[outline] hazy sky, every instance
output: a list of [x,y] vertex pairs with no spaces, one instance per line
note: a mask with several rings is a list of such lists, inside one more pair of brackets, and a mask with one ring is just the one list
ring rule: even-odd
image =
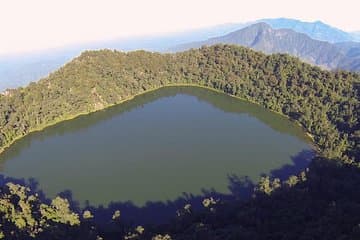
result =
[[204,0],[103,0],[96,1],[89,0],[0,0],[0,54],[15,53],[57,47],[72,44],[137,35],[142,35],[181,31],[201,27],[233,22],[244,22],[264,18],[288,17],[308,21],[320,20],[336,27],[349,31],[360,30],[360,17],[359,13],[360,5],[359,0],[266,0],[262,1],[258,0],[222,0],[218,1]]

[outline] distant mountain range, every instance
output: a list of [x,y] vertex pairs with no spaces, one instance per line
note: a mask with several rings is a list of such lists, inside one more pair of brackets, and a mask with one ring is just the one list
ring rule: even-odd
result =
[[198,48],[204,45],[212,45],[220,43],[231,44],[235,44],[247,47],[270,54],[273,53],[287,53],[291,55],[296,56],[306,62],[320,66],[327,69],[335,69],[339,68],[347,70],[360,71],[360,43],[354,42],[332,43],[316,40],[311,38],[306,34],[297,32],[291,29],[274,29],[267,23],[260,22],[230,33],[226,35],[209,39],[205,41],[194,42],[177,46],[172,49],[174,51],[181,51],[193,48]]
[[360,40],[356,33],[351,33],[335,28],[324,23],[320,21],[310,22],[305,22],[293,19],[283,18],[278,18],[274,19],[262,19],[257,22],[264,22],[268,24],[275,29],[291,29],[297,32],[305,34],[314,39],[334,43]]
[[[270,53],[280,50],[302,58],[308,62],[317,64],[327,68],[340,68],[352,70],[359,70],[359,45],[348,41],[360,41],[360,32],[346,32],[323,23],[319,21],[315,22],[305,22],[297,20],[284,18],[279,18],[275,19],[261,19],[253,22],[224,24],[175,34],[168,34],[161,36],[153,36],[132,38],[120,40],[99,42],[90,44],[86,44],[34,53],[21,55],[14,57],[0,57],[0,92],[8,88],[13,88],[26,85],[30,82],[44,77],[87,49],[102,49],[106,48],[127,51],[141,49],[152,51],[167,52],[169,49],[174,50],[174,46],[180,45],[185,50],[184,46],[193,47],[197,47],[208,42],[203,40],[209,39],[210,42],[224,38],[231,43],[241,44],[241,41],[230,40],[229,36],[225,38],[225,34],[235,36],[233,33],[257,23],[264,22],[268,24],[280,34],[286,35],[287,42],[279,36],[271,36],[270,32],[258,35],[258,43],[250,43],[251,38],[247,39],[247,46],[254,45],[255,49]],[[199,44],[185,44],[195,41],[204,41]],[[279,30],[283,28],[291,29],[297,33],[286,30]],[[265,40],[270,40],[274,42],[265,44]],[[327,43],[312,41],[315,40],[330,42]],[[281,38],[281,43],[274,43]],[[302,33],[308,35],[293,35]]]

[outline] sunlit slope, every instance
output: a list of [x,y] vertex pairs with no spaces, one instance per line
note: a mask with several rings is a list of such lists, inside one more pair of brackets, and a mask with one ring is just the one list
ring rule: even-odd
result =
[[0,143],[1,149],[9,145],[15,140],[30,132],[69,118],[104,108],[130,98],[147,90],[173,84],[194,84],[212,88],[256,102],[269,109],[289,116],[300,123],[313,135],[323,154],[330,157],[339,157],[348,162],[356,153],[355,143],[357,135],[354,130],[358,128],[358,115],[357,108],[359,104],[357,94],[359,75],[349,72],[328,72],[304,63],[295,58],[283,54],[267,55],[241,47],[225,45],[217,45],[175,54],[162,54],[139,51],[127,53],[107,50],[85,52],[48,77],[26,87],[6,92],[0,98]]

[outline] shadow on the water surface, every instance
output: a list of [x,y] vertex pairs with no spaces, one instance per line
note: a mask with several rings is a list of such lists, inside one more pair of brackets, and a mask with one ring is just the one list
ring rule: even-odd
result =
[[4,186],[6,184],[10,182],[12,183],[21,185],[29,188],[31,194],[35,194],[36,193],[41,200],[45,203],[50,203],[51,201],[51,199],[47,198],[45,193],[39,188],[39,183],[36,179],[32,178],[28,179],[20,178],[15,178],[3,175],[4,174],[0,174],[0,186]]
[[[256,183],[247,176],[240,176],[232,174],[227,176],[228,182],[229,194],[224,194],[217,192],[213,189],[202,189],[202,195],[194,195],[190,193],[184,193],[175,200],[162,202],[163,201],[148,202],[143,206],[136,206],[132,201],[122,202],[112,202],[106,206],[93,206],[87,201],[86,206],[82,208],[77,200],[73,198],[72,190],[65,190],[57,195],[68,199],[73,210],[81,214],[86,209],[91,211],[94,216],[94,221],[100,224],[105,224],[110,222],[115,211],[120,209],[121,215],[121,221],[130,224],[161,224],[167,222],[176,216],[177,210],[182,209],[187,204],[191,204],[192,209],[196,211],[203,208],[202,202],[205,198],[210,197],[222,200],[248,200],[253,194]],[[281,168],[272,170],[270,176],[275,177],[285,180],[291,175],[295,175],[306,168],[315,155],[315,151],[305,150],[292,157],[292,164],[282,166]],[[41,200],[49,203],[50,201],[38,187],[38,182],[34,179],[24,180],[26,179],[16,179],[0,175],[0,184],[4,184],[7,182],[12,182],[31,187],[32,191],[39,193]]]
[[[75,133],[96,125],[125,112],[131,111],[163,97],[170,97],[179,94],[187,94],[197,97],[199,101],[204,101],[218,108],[225,112],[236,113],[245,113],[258,119],[266,124],[278,132],[290,134],[304,140],[305,138],[301,128],[295,126],[289,126],[294,124],[284,117],[277,114],[272,113],[261,107],[251,103],[233,98],[231,98],[229,104],[229,96],[204,89],[191,87],[169,87],[156,91],[147,93],[136,97],[133,101],[129,101],[117,106],[113,107],[68,121],[63,122],[47,128],[43,131],[33,133],[16,142],[13,146],[0,155],[0,171],[6,159],[10,159],[18,155],[24,148],[28,148],[33,140],[42,140],[50,136],[63,135],[67,133]],[[143,206],[139,207],[130,201],[126,202],[113,202],[106,206],[91,206],[89,201],[84,209],[89,209],[95,217],[95,221],[102,223],[110,222],[113,214],[116,210],[121,210],[121,220],[131,223],[142,224],[156,224],[165,222],[176,216],[176,211],[183,208],[187,204],[191,204],[193,210],[202,208],[202,202],[204,198],[209,197],[222,200],[231,199],[247,200],[252,196],[256,183],[247,176],[239,176],[235,174],[228,174],[228,187],[230,194],[217,193],[214,189],[202,189],[202,195],[194,195],[190,193],[184,193],[175,200],[167,201],[148,202]],[[274,169],[270,172],[270,176],[279,178],[283,180],[305,169],[314,155],[314,151],[304,150],[292,157],[292,164],[285,165],[278,169]],[[50,201],[41,190],[36,179],[17,179],[6,177],[0,174],[0,183],[11,182],[22,184],[30,187],[33,192],[37,192],[42,200],[49,203]],[[73,197],[72,190],[66,190],[58,194],[68,199],[73,209],[81,213],[83,209],[78,202]]]
[[293,136],[306,142],[310,142],[310,140],[304,133],[302,129],[293,122],[282,116],[250,102],[237,99],[221,93],[198,87],[185,87],[165,87],[155,91],[146,93],[135,97],[134,99],[112,107],[82,116],[80,116],[74,119],[61,122],[52,126],[48,127],[41,131],[31,133],[13,144],[2,153],[0,155],[0,171],[3,171],[3,165],[6,160],[14,158],[20,154],[24,149],[29,148],[34,140],[42,141],[49,137],[56,136],[61,136],[70,133],[74,134],[95,126],[103,122],[111,119],[121,114],[143,107],[148,104],[164,97],[171,97],[180,94],[185,94],[196,97],[199,101],[203,101],[225,112],[231,113],[246,114],[259,120],[277,132],[284,133]]
[[275,169],[270,172],[270,176],[274,177],[275,178],[279,178],[280,180],[284,180],[288,179],[289,176],[296,174],[308,167],[309,163],[313,159],[315,155],[315,151],[311,150],[303,150],[296,155],[291,157],[292,163],[293,164],[287,164],[278,169]]

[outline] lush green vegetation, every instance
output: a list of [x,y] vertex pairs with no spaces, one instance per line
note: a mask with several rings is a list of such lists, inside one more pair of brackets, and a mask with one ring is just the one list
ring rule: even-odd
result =
[[[71,210],[66,199],[58,197],[51,201],[43,200],[35,193],[20,185],[8,183],[1,187],[0,200],[0,206],[1,226],[0,239],[86,239],[93,240],[103,239],[108,240],[115,239],[210,239],[219,240],[227,239],[231,240],[246,239],[262,240],[273,239],[293,239],[352,240],[360,238],[360,193],[359,189],[360,177],[360,169],[352,165],[338,165],[336,161],[317,158],[313,162],[308,170],[283,182],[265,176],[255,189],[251,199],[247,200],[236,199],[226,200],[215,198],[207,198],[202,200],[202,209],[194,210],[192,205],[186,204],[174,214],[174,219],[167,224],[159,225],[144,225],[130,224],[123,220],[123,215],[120,210],[112,210],[111,215],[100,223],[94,219],[102,212],[102,208],[78,211]],[[251,184],[245,179],[239,179],[234,177],[234,186],[239,188]]]
[[[360,76],[354,73],[342,71],[334,72],[325,71],[301,62],[297,59],[287,55],[277,54],[269,56],[240,47],[224,45],[217,45],[185,52],[165,55],[141,51],[126,53],[107,50],[86,52],[48,77],[26,87],[8,91],[0,97],[0,145],[2,149],[26,134],[54,123],[115,104],[148,90],[172,84],[194,84],[219,90],[257,103],[269,109],[286,115],[300,124],[312,135],[321,155],[312,165],[309,171],[282,183],[276,179],[264,178],[259,185],[253,199],[247,202],[233,201],[221,203],[207,202],[208,210],[192,214],[191,207],[187,206],[179,212],[179,217],[171,224],[143,231],[139,228],[132,233],[134,238],[150,238],[159,232],[164,236],[168,233],[178,239],[235,239],[352,239],[360,233],[359,158],[359,96]],[[85,219],[80,223],[79,216],[70,212],[66,200],[56,199],[50,204],[40,203],[32,197],[12,197],[10,186],[4,186],[0,211],[2,219],[3,234],[9,239],[13,238],[24,239],[24,236],[37,235],[40,239],[50,235],[54,239],[69,239],[95,239],[97,235],[106,236],[106,239],[119,238],[130,230],[114,220],[107,229],[97,228]],[[38,234],[40,227],[45,230]],[[31,208],[22,202],[31,204]]]
[[213,88],[256,102],[270,109],[284,114],[298,121],[313,135],[324,156],[343,159],[349,162],[355,155],[355,143],[359,133],[355,131],[358,127],[358,99],[359,75],[348,72],[328,72],[301,62],[287,55],[266,55],[239,47],[223,45],[189,51],[183,53],[163,55],[141,51],[129,53],[116,52],[108,50],[98,51],[88,51],[48,77],[26,87],[8,91],[6,95],[0,97],[0,123],[1,129],[0,146],[7,146],[16,139],[32,131],[65,119],[104,108],[122,101],[147,90],[171,84],[196,84]]

